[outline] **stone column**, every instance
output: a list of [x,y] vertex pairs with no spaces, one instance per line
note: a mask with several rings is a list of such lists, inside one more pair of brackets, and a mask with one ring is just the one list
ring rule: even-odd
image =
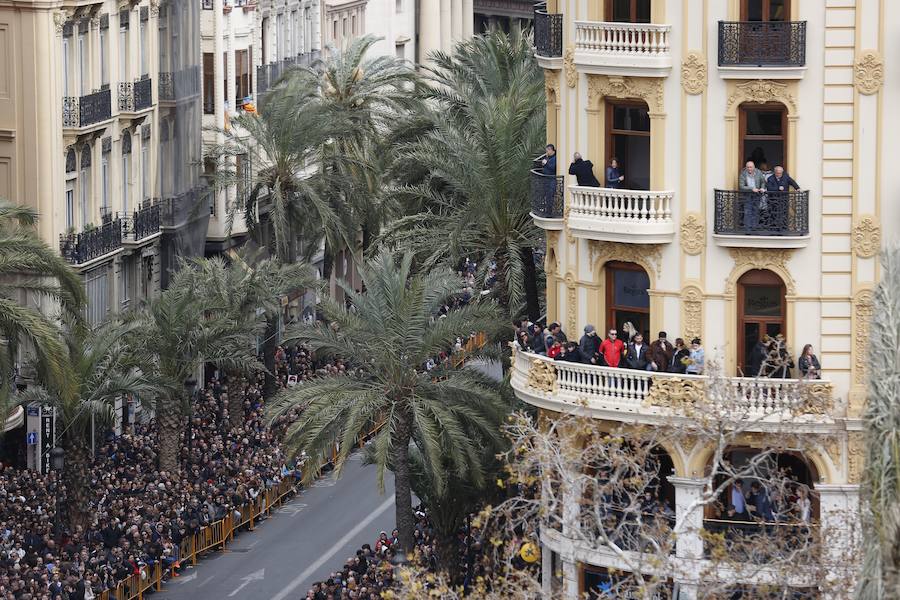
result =
[[463,39],[467,40],[473,37],[474,33],[474,15],[473,0],[462,0],[462,35]]
[[[700,532],[703,527],[703,506],[699,504],[706,479],[678,477],[667,477],[668,482],[672,484],[675,489],[676,521],[681,524],[676,539],[676,556],[680,559],[703,559],[703,544]],[[696,597],[697,591],[696,574],[680,573],[674,573],[673,578],[679,589],[678,600],[691,600]]]
[[439,18],[440,28],[440,47],[443,52],[450,53],[452,46],[452,30],[451,23],[452,17],[451,12],[451,0],[440,0],[440,14]]
[[[825,564],[836,565],[847,564],[854,549],[853,534],[858,531],[859,497],[859,485],[823,484],[816,484],[814,488],[819,497],[822,544]],[[842,596],[835,595],[835,592],[843,587],[834,583],[845,578],[845,574],[829,569],[828,579],[831,584],[826,586],[827,593],[823,597],[829,600],[839,600]]]
[[541,575],[541,580],[542,596],[544,600],[552,600],[552,560],[552,550],[544,544],[541,551],[542,570]]
[[463,0],[451,0],[451,41],[454,46],[463,38]]
[[424,63],[428,61],[428,55],[432,52],[441,49],[440,6],[441,0],[421,0],[419,18],[419,52],[418,63]]

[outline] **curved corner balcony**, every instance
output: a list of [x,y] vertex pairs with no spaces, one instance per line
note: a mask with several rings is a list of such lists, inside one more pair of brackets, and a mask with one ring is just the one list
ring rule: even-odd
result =
[[809,194],[808,190],[767,192],[762,194],[749,191],[723,190],[717,188],[714,192],[715,209],[714,238],[717,245],[728,247],[775,248],[803,248],[809,243]]
[[573,235],[594,240],[641,244],[653,244],[668,243],[674,240],[676,226],[672,213],[673,191],[652,191],[570,186],[568,226]]
[[564,176],[547,175],[534,168],[531,172],[531,199],[532,205],[531,216],[538,226],[546,230],[562,230],[564,213]]
[[[511,385],[520,399],[534,406],[558,413],[578,413],[604,420],[637,420],[647,423],[671,423],[673,419],[691,419],[692,408],[707,392],[709,377],[700,375],[686,375],[604,367],[549,359],[542,355],[515,351],[512,362]],[[727,409],[733,413],[729,417],[749,421],[747,428],[764,430],[771,425],[789,420],[793,423],[821,424],[830,423],[834,405],[832,386],[830,381],[731,377],[726,379],[738,401]]]
[[638,23],[575,21],[575,42],[574,61],[577,69],[589,73],[623,76],[666,77],[672,69],[672,58],[670,48],[671,25]]
[[546,2],[539,2],[534,5],[533,20],[535,55],[538,63],[543,69],[562,69],[563,43],[563,34],[564,22],[562,13],[548,13]]

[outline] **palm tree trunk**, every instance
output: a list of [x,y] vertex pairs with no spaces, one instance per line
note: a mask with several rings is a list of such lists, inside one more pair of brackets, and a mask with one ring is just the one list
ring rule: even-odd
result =
[[[275,354],[278,343],[278,319],[277,315],[267,315],[265,334],[263,345],[263,363],[266,370],[265,374],[264,391],[265,398],[271,397],[276,392],[275,363]],[[231,410],[229,406],[229,414],[232,419]]]
[[510,306],[510,296],[509,289],[506,282],[506,275],[509,268],[508,262],[505,250],[497,253],[495,258],[496,264],[496,280],[494,284],[495,293],[492,295],[508,316],[514,308]]
[[178,453],[180,445],[183,421],[181,412],[177,406],[169,406],[157,412],[159,453],[158,460],[160,469],[172,473],[177,473],[179,469]]
[[409,444],[411,440],[411,416],[407,414],[400,415],[396,431],[397,435],[393,443],[392,460],[395,479],[395,504],[396,520],[401,547],[407,552],[411,552],[414,546],[414,532],[415,523],[412,505],[412,493],[409,460]]
[[67,491],[68,506],[64,512],[70,528],[74,529],[76,525],[87,525],[88,517],[90,513],[89,482],[89,455],[88,446],[84,439],[74,439],[74,437],[65,436],[65,454],[66,460],[64,475]]
[[536,322],[540,317],[540,305],[537,280],[537,270],[535,266],[533,251],[531,247],[526,247],[521,250],[522,259],[524,266],[524,281],[526,301],[526,311],[529,318],[532,322]]

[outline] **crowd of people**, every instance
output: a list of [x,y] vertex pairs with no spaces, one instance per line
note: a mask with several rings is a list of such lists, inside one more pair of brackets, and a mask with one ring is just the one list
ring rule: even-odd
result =
[[648,344],[644,339],[644,335],[629,322],[623,324],[621,337],[617,329],[610,329],[605,339],[600,338],[593,325],[586,325],[582,336],[578,342],[570,341],[562,330],[560,324],[555,322],[544,328],[541,324],[518,321],[516,325],[516,342],[519,350],[545,355],[556,360],[581,363],[607,367],[687,374],[703,374],[705,362],[705,353],[699,338],[693,338],[689,347],[683,338],[676,338],[674,346],[668,339],[666,331],[659,332],[657,339]]
[[[92,600],[134,574],[152,572],[158,562],[166,574],[177,573],[181,560],[179,545],[188,536],[231,513],[238,516],[240,507],[289,477],[300,479],[302,464],[288,461],[279,441],[286,420],[268,426],[263,413],[263,376],[231,377],[217,372],[195,396],[180,455],[182,468],[179,473],[160,471],[157,466],[156,424],[152,421],[127,425],[119,437],[110,433],[99,442],[90,463],[86,488],[89,503],[84,523],[69,527],[64,508],[74,494],[55,470],[47,474],[0,465],[0,600]],[[345,370],[340,360],[318,364],[304,348],[281,349],[277,364],[281,385],[287,385],[287,373],[303,379]],[[229,417],[229,408],[239,404],[243,413],[236,426]],[[237,394],[241,403],[228,402]]]
[[[394,569],[402,563],[410,561],[424,568],[426,572],[433,573],[437,570],[437,547],[434,529],[425,506],[421,505],[415,509],[416,524],[413,532],[415,548],[412,556],[402,556],[398,530],[394,529],[389,535],[386,531],[381,531],[373,544],[364,544],[353,556],[348,557],[341,569],[330,573],[326,579],[314,583],[301,599],[306,600],[382,600],[384,592],[392,588],[397,582]],[[452,584],[468,589],[476,579],[489,576],[490,567],[485,557],[482,531],[468,521],[456,533],[455,540],[449,547],[458,554],[455,558],[461,578]]]
[[[705,352],[699,338],[691,338],[689,346],[683,338],[677,337],[673,345],[665,331],[660,331],[654,341],[647,343],[642,332],[638,331],[630,322],[623,323],[621,335],[616,328],[609,329],[604,340],[592,325],[585,325],[583,336],[576,342],[567,338],[559,323],[554,322],[545,328],[541,324],[520,320],[515,322],[517,348],[522,351],[544,355],[555,360],[609,367],[682,374],[703,375],[705,365]],[[764,335],[755,345],[748,359],[747,372],[743,375],[748,377],[791,378],[795,363],[788,350],[784,337],[779,334],[774,336]],[[811,344],[806,344],[796,362],[799,378],[808,379],[821,379],[821,366]]]

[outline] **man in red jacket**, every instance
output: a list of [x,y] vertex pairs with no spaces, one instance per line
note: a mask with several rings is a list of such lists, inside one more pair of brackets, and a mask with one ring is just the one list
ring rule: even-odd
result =
[[617,338],[617,332],[614,328],[608,331],[608,338],[603,341],[600,346],[599,352],[603,355],[607,365],[611,367],[618,367],[621,359],[624,348],[624,344],[621,340]]

